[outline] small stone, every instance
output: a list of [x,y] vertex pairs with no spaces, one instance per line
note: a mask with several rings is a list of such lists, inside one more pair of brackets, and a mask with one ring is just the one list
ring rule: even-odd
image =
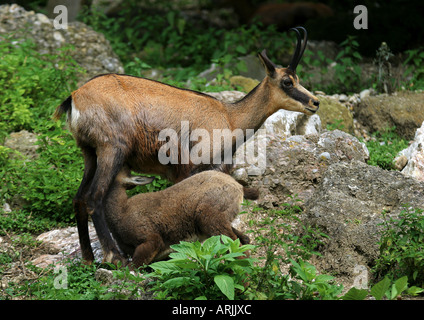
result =
[[99,268],[95,273],[95,277],[96,281],[100,282],[104,284],[109,284],[113,283],[114,279],[112,271],[103,268]]
[[61,42],[65,42],[65,38],[63,36],[59,31],[56,31],[53,33],[53,37],[56,41]]
[[366,97],[370,96],[371,92],[369,89],[364,89],[366,90],[361,91],[359,95],[359,96],[361,100],[365,98]]
[[41,23],[50,24],[51,24],[51,20],[45,15],[40,13],[37,13],[36,16],[39,22],[40,21]]
[[343,94],[339,95],[339,101],[342,102],[346,102],[348,99],[347,95]]
[[10,213],[12,211],[9,204],[8,203],[4,203],[3,208],[4,213]]
[[331,158],[331,156],[329,152],[324,152],[320,154],[319,157],[320,160],[330,160]]
[[395,159],[395,163],[394,164],[396,169],[400,171],[406,166],[408,162],[408,158],[404,155],[402,155]]
[[244,183],[242,182],[247,182],[248,178],[248,176],[247,172],[245,168],[240,168],[236,170],[235,170],[232,175],[234,179],[238,181]]

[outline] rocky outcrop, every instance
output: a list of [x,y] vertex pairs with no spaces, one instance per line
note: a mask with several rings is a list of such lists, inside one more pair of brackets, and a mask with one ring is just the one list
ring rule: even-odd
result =
[[323,174],[322,181],[317,187],[315,193],[305,203],[303,222],[316,226],[329,237],[320,249],[321,257],[316,258],[318,267],[324,272],[336,274],[340,278],[347,277],[352,281],[357,266],[371,267],[379,254],[379,248],[377,243],[379,239],[379,225],[383,220],[383,209],[391,216],[396,216],[406,206],[414,208],[424,208],[424,184],[419,182],[396,171],[387,171],[380,168],[368,165],[361,161],[354,160],[350,162],[340,162],[332,164]]
[[5,37],[13,33],[13,41],[19,44],[20,39],[28,39],[33,41],[36,46],[36,50],[42,54],[57,54],[60,49],[66,46],[74,46],[69,52],[74,59],[83,69],[87,71],[85,75],[82,74],[81,83],[99,74],[108,73],[123,73],[124,71],[122,64],[117,56],[113,51],[109,42],[104,35],[94,31],[92,28],[80,22],[68,22],[68,29],[55,29],[53,21],[43,14],[28,11],[16,4],[0,5],[0,40]]
[[[262,174],[249,176],[249,172],[254,172],[251,168],[252,164],[246,164],[236,165],[234,177],[242,183],[251,187],[259,188],[260,197],[257,201],[258,206],[268,209],[275,208],[284,203],[289,202],[291,197],[295,196],[304,201],[311,197],[322,180],[322,176],[331,164],[355,160],[365,162],[369,156],[368,151],[363,143],[359,142],[356,138],[340,130],[322,132],[321,134],[292,135],[268,134],[260,139],[265,139],[266,165]],[[245,144],[254,142],[249,141]]]
[[416,131],[424,121],[424,114],[423,110],[424,102],[424,93],[420,92],[399,92],[392,95],[382,95],[365,97],[355,108],[355,118],[371,132],[378,131],[383,131],[389,128],[396,126],[396,132],[404,138],[409,140],[413,139]]

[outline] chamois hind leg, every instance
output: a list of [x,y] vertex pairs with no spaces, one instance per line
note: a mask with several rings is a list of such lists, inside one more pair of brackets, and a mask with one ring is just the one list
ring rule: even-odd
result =
[[240,239],[241,244],[245,244],[249,243],[249,238],[239,231],[228,224],[228,225],[224,224],[220,224],[220,225],[211,226],[205,229],[204,230],[204,234],[209,237],[211,236],[220,235],[225,235],[229,237],[233,240]]
[[240,240],[241,244],[249,244],[250,242],[250,241],[249,237],[233,227],[232,226],[232,230]]
[[105,207],[104,205],[106,196],[109,189],[117,174],[123,166],[124,162],[124,154],[121,148],[114,146],[107,146],[109,147],[98,148],[96,149],[97,157],[97,166],[88,194],[88,209],[89,214],[92,214],[92,218],[103,252],[105,262],[112,262],[116,264],[119,261],[125,261],[110,234],[105,218]]
[[231,226],[231,217],[234,217],[238,214],[239,210],[238,206],[233,206],[231,205],[225,209],[221,209],[223,208],[218,206],[218,207],[213,204],[205,202],[198,210],[204,211],[208,211],[208,215],[200,215],[198,220],[201,231],[204,235],[208,237],[218,235],[225,235],[229,237],[233,240],[240,239],[241,244],[248,244],[250,241],[250,239],[240,231],[236,229]]
[[132,264],[137,268],[141,266],[150,264],[154,259],[161,251],[165,246],[162,239],[159,235],[153,235],[146,241],[141,244],[135,249],[132,260]]
[[202,225],[201,231],[205,236],[209,237],[219,235],[225,235],[229,237],[233,240],[240,239],[241,244],[246,244],[250,241],[248,237],[238,230],[232,227],[229,221],[222,220],[218,220],[211,221],[206,221],[200,224]]
[[90,264],[94,261],[94,257],[90,241],[88,226],[88,222],[87,201],[86,196],[91,184],[91,182],[95,173],[97,164],[97,158],[94,149],[86,147],[81,147],[84,158],[84,172],[82,180],[76,195],[73,200],[73,204],[77,225],[82,256],[85,263]]

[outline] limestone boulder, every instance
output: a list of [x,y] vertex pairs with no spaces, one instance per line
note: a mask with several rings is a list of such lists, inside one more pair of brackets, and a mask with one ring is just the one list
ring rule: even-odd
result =
[[374,166],[370,166],[361,161],[354,160],[349,162],[338,162],[330,165],[323,175],[320,183],[316,188],[315,194],[306,201],[302,221],[307,224],[315,226],[329,236],[319,250],[322,256],[316,258],[315,262],[321,271],[334,274],[339,278],[354,279],[359,265],[368,269],[379,256],[379,233],[383,219],[382,213],[384,209],[390,217],[396,217],[405,207],[416,208],[424,208],[424,184],[397,171],[388,171]]
[[369,96],[362,99],[355,109],[355,117],[357,121],[367,128],[370,132],[381,131],[395,126],[398,134],[404,138],[410,140],[414,138],[416,130],[421,126],[424,120],[424,114],[423,110],[424,104],[424,92],[399,92],[392,95],[388,95],[384,94],[375,96]]
[[[267,133],[261,136],[257,134],[243,146],[238,149],[235,155],[236,162],[234,174],[235,178],[246,186],[257,188],[260,192],[260,197],[256,202],[258,206],[268,209],[275,208],[286,202],[290,202],[293,196],[304,201],[312,197],[325,172],[331,164],[342,162],[349,162],[355,160],[365,162],[369,156],[367,148],[354,137],[340,130],[335,130],[303,135],[287,135]],[[257,150],[258,158],[257,164],[248,159],[244,163],[238,160],[248,154],[249,144],[255,144],[252,149]]]

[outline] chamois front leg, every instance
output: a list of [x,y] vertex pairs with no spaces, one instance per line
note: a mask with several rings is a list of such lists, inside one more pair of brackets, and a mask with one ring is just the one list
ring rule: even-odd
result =
[[115,243],[112,238],[105,219],[105,198],[109,189],[117,174],[123,166],[124,162],[124,153],[122,148],[109,146],[104,148],[99,148],[96,150],[97,156],[97,167],[90,188],[88,198],[88,213],[92,215],[92,219],[103,251],[104,256],[103,260],[106,262],[118,263],[119,261],[124,262],[125,260],[122,256],[117,248]]

